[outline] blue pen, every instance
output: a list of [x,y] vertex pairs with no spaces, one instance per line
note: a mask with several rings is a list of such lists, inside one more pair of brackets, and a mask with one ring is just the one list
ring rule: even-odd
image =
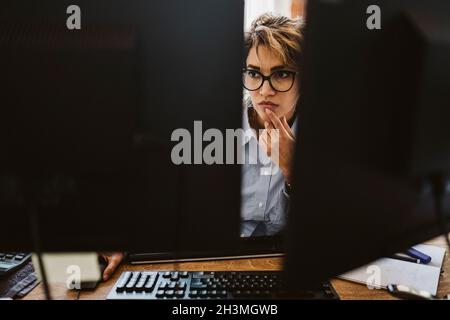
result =
[[407,255],[416,259],[419,259],[421,264],[427,264],[431,262],[431,257],[422,252],[421,252],[414,248],[411,248],[406,251],[406,253]]

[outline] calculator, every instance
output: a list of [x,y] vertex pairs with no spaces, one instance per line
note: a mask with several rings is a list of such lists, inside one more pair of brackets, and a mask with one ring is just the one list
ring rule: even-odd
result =
[[18,269],[26,264],[31,258],[31,253],[15,252],[4,253],[0,252],[0,276],[6,275]]

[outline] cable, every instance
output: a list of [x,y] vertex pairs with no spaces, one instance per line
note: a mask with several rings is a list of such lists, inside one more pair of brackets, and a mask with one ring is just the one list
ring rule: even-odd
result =
[[44,265],[40,248],[39,233],[38,213],[36,208],[32,204],[29,208],[29,214],[31,231],[33,244],[34,248],[41,274],[44,288],[44,292],[47,300],[52,300],[49,286]]
[[181,186],[177,190],[177,198],[176,212],[175,223],[174,230],[175,228],[174,237],[174,248],[172,255],[174,259],[173,263],[173,267],[174,271],[180,271],[180,257],[182,245],[181,232],[182,228],[183,210],[184,206],[182,205],[187,202],[184,201],[184,195],[182,191],[186,189],[184,183],[186,181],[185,177],[185,173],[183,168],[178,168],[178,186]]
[[[445,198],[447,190],[447,182],[444,174],[438,173],[430,176],[430,180],[432,191],[434,210],[436,215],[438,226],[446,242],[449,253],[450,251],[450,246],[449,231],[447,228],[447,224],[445,212]],[[447,299],[449,299],[450,295],[448,295]]]
[[442,234],[446,242],[449,251],[450,253],[450,246],[449,231],[447,228],[447,224],[445,212],[445,206],[446,184],[446,180],[444,174],[435,174],[430,177],[430,180],[432,188],[433,199],[435,212],[437,219],[438,224]]

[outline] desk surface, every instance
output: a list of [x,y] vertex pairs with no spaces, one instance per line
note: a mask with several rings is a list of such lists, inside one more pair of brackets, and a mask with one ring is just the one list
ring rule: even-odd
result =
[[[282,263],[282,258],[259,258],[255,259],[241,259],[203,262],[194,262],[145,265],[131,265],[125,264],[119,267],[112,278],[106,282],[101,283],[95,290],[78,292],[77,291],[67,290],[64,283],[51,284],[52,295],[53,299],[66,299],[73,300],[78,299],[82,300],[89,299],[100,300],[105,299],[111,289],[120,276],[121,272],[129,270],[155,270],[208,271],[249,271],[272,270],[280,270]],[[370,290],[366,286],[339,279],[333,279],[332,283],[335,288],[342,299],[394,299],[384,290]],[[450,263],[449,254],[446,254],[444,261],[444,271],[441,275],[438,291],[438,296],[442,297],[447,294],[450,294]],[[24,298],[28,300],[39,300],[45,298],[41,284],[30,293]],[[445,247],[445,242],[443,238],[437,238],[426,243]]]

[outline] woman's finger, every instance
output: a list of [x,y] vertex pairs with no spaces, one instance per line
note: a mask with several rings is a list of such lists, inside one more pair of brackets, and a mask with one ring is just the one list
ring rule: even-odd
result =
[[270,155],[270,149],[271,135],[270,137],[271,125],[267,122],[264,123],[265,129],[262,134],[261,137],[263,144],[266,150],[265,150],[268,155]]
[[105,281],[109,279],[115,271],[120,264],[123,258],[123,255],[121,254],[114,254],[110,256],[107,256],[103,255],[106,259],[108,263],[108,264],[103,273],[103,280]]
[[289,135],[292,139],[295,139],[295,136],[287,121],[285,116],[283,116],[282,121],[282,123],[285,129]]
[[266,112],[274,127],[279,130],[279,134],[282,135],[289,135],[281,121],[271,110],[267,109],[266,108]]
[[265,130],[264,130],[266,137],[267,135],[267,141],[269,144],[271,140],[272,130],[274,129],[272,124],[266,121],[264,122]]
[[270,136],[272,132],[273,129],[274,131],[274,127],[272,123],[267,121],[264,122],[265,131],[268,133],[266,134]]
[[273,124],[274,127],[280,130],[281,128],[282,130],[283,126],[280,120],[279,119],[271,110],[267,109],[266,108],[266,113]]

